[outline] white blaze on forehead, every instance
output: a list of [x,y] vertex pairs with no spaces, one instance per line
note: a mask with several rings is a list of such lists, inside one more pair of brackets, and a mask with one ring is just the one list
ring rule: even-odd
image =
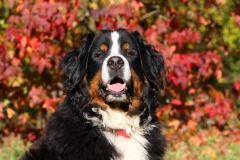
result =
[[111,43],[112,41],[110,48],[110,53],[108,57],[104,60],[102,67],[102,80],[105,85],[109,82],[110,79],[109,74],[109,67],[108,69],[107,63],[110,57],[117,56],[122,58],[124,62],[124,66],[122,67],[123,71],[123,77],[122,77],[127,83],[130,79],[131,77],[130,67],[128,62],[126,58],[120,54],[120,46],[121,48],[119,41],[120,34],[116,31],[112,31],[114,32],[111,32]]
[[111,47],[110,52],[111,56],[112,54],[117,55],[119,55],[120,46],[118,42],[119,38],[119,33],[115,31],[111,33],[112,46]]

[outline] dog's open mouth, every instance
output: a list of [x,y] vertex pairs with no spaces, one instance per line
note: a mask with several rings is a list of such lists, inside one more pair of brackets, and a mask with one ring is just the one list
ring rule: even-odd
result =
[[100,95],[104,98],[106,102],[125,102],[125,103],[130,101],[131,97],[132,87],[127,85],[127,84],[128,83],[119,77],[117,76],[112,79],[105,85],[101,85],[100,90]]
[[107,90],[109,92],[111,93],[109,94],[116,95],[123,94],[128,88],[126,86],[126,82],[122,80],[122,79],[118,77],[114,77],[107,85],[106,91]]

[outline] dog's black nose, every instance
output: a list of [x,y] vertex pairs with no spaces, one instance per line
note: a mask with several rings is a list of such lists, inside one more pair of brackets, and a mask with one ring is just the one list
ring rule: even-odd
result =
[[117,56],[114,56],[110,58],[109,59],[107,63],[108,67],[113,70],[117,70],[121,68],[124,64],[124,62],[122,58]]

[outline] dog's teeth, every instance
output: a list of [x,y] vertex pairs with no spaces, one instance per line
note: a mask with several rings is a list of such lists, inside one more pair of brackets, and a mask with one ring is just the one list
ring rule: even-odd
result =
[[100,110],[97,108],[92,108],[93,113],[94,112],[98,112]]

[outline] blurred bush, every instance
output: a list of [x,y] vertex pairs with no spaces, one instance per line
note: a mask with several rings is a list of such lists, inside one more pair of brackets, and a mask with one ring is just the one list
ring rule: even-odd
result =
[[[61,72],[58,68],[58,61],[66,52],[79,45],[82,38],[90,31],[96,32],[101,29],[115,29],[121,27],[132,31],[137,30],[141,33],[148,43],[153,44],[155,48],[163,53],[168,67],[168,84],[160,99],[162,106],[156,114],[163,122],[167,138],[172,140],[188,138],[193,134],[205,129],[211,129],[225,131],[226,136],[234,135],[236,141],[240,140],[239,132],[240,84],[240,61],[239,57],[240,49],[240,2],[232,0],[216,0],[212,1],[188,0],[154,1],[146,0],[140,1],[134,0],[130,1],[121,0],[116,3],[112,0],[95,0],[91,1],[83,0],[63,0],[57,1],[29,0],[2,0],[0,4],[0,123],[1,135],[7,135],[13,132],[22,134],[26,139],[35,140],[41,133],[48,115],[53,112],[62,99],[63,95],[61,80]],[[204,143],[204,138],[199,138],[199,144]]]

